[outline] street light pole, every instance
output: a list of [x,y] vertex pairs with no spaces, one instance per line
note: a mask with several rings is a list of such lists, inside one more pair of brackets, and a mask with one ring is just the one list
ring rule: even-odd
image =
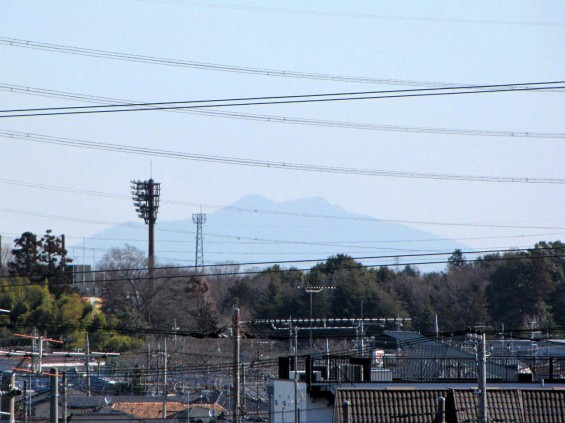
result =
[[310,328],[309,333],[309,346],[310,354],[312,353],[313,345],[312,327],[313,309],[313,291],[310,291],[310,320],[309,324]]
[[311,355],[313,348],[313,334],[312,330],[313,310],[313,293],[319,293],[325,289],[336,289],[332,286],[318,286],[306,285],[308,286],[297,287],[305,290],[303,291],[310,294],[310,305],[309,328],[310,326],[309,333],[309,350]]

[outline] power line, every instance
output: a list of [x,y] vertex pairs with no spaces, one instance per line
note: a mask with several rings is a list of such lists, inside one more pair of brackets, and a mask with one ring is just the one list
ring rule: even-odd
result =
[[0,37],[0,44],[16,47],[27,48],[69,54],[139,63],[143,63],[205,70],[248,74],[266,76],[344,82],[375,84],[417,86],[437,86],[446,84],[436,82],[403,80],[326,74],[309,72],[299,72],[287,70],[267,69],[191,61],[115,52],[47,43],[4,37]]
[[265,96],[255,97],[242,97],[215,99],[173,101],[121,103],[99,105],[77,106],[68,106],[44,108],[12,109],[0,110],[0,113],[7,113],[41,111],[69,110],[94,109],[101,109],[121,107],[160,106],[205,103],[228,103],[244,101],[279,100],[283,100],[342,97],[348,98],[354,96],[360,96],[382,94],[391,94],[440,92],[462,90],[487,90],[503,88],[511,88],[515,90],[522,88],[532,88],[556,84],[564,84],[565,81],[547,81],[545,82],[513,83],[481,85],[445,86],[433,88],[426,88],[387,90],[326,93],[291,95]]
[[[344,245],[346,241],[326,242],[267,239],[255,237],[246,237],[239,235],[229,235],[213,233],[207,234],[212,237],[227,239],[233,239],[238,245],[247,243],[260,244],[302,245],[327,246],[341,249],[346,248],[380,250],[390,251],[393,250],[401,252],[412,251],[418,251],[424,253],[430,253],[430,250],[399,249],[387,247],[375,247],[355,245]],[[117,224],[120,222],[112,222],[69,217],[30,211],[0,208],[0,212],[4,212],[15,213],[19,215],[28,215],[75,221],[102,224]],[[545,227],[532,227],[484,224],[456,224],[432,222],[427,222],[431,224],[438,224],[462,226],[494,227],[507,228],[536,229],[540,229]],[[190,231],[159,228],[161,232],[188,233],[195,233]],[[142,229],[138,224],[121,224],[136,229]],[[529,235],[519,235],[523,237],[529,236],[530,237],[538,235],[533,234]],[[220,243],[224,244],[226,242],[217,242],[211,241],[211,243]],[[437,253],[437,251],[432,250],[431,253]],[[400,255],[394,254],[394,258]]]
[[335,174],[344,174],[362,176],[441,180],[450,180],[472,182],[488,182],[534,184],[565,184],[565,179],[551,178],[507,177],[429,173],[352,168],[335,166],[325,166],[251,159],[180,152],[174,151],[88,141],[44,135],[13,131],[0,130],[0,136],[10,138],[36,142],[69,146],[98,150],[188,160],[253,167]]
[[[188,110],[177,109],[169,112],[186,113],[223,118],[248,120],[284,124],[290,124],[310,126],[317,126],[350,129],[415,133],[421,133],[470,136],[497,137],[554,139],[565,138],[565,133],[545,133],[526,131],[503,131],[472,129],[440,128],[391,125],[366,123],[346,121],[339,121],[299,118],[286,116],[268,115],[212,110],[200,110],[196,109]],[[68,100],[93,102],[101,104],[124,103],[140,103],[129,100],[95,96],[16,85],[0,83],[0,89],[12,93],[33,95],[51,98],[59,98]]]
[[[524,92],[561,89],[565,88],[564,81],[556,82],[536,82],[528,84],[502,84],[486,86],[445,87],[437,88],[406,90],[396,90],[344,93],[257,97],[208,100],[193,100],[143,103],[88,106],[79,106],[25,109],[0,110],[0,118],[13,118],[70,115],[166,110],[210,108],[223,107],[256,106],[315,103],[366,100],[390,99],[441,96],[512,92]],[[544,86],[546,84],[558,84]],[[453,90],[448,92],[444,90]]]
[[200,6],[212,8],[235,10],[245,10],[272,13],[280,13],[319,16],[354,18],[381,20],[394,20],[409,21],[432,22],[464,23],[479,24],[514,25],[551,26],[565,26],[565,24],[559,22],[525,21],[494,20],[488,19],[467,19],[413,16],[389,15],[380,15],[364,13],[319,11],[285,8],[263,7],[247,5],[223,4],[214,2],[192,1],[188,3],[176,0],[139,0],[141,1],[157,3],[164,3],[188,6]]
[[[292,267],[284,269],[279,267],[260,270],[258,269],[239,271],[224,271],[207,274],[200,271],[196,273],[184,274],[160,275],[158,271],[168,270],[193,269],[195,266],[168,266],[156,268],[157,272],[155,279],[161,279],[170,280],[180,278],[224,276],[233,276],[300,272],[310,272],[312,268],[300,268]],[[479,257],[472,259],[465,259],[466,263],[478,263],[523,260],[533,260],[543,258],[564,258],[565,254],[554,254],[539,256],[529,256],[524,253],[533,251],[556,250],[560,253],[563,248],[556,247],[552,248],[539,248],[519,250],[480,250],[468,252],[462,254],[489,254],[489,258]],[[353,258],[353,260],[395,259],[396,257],[411,258],[435,257],[453,254],[449,253],[434,253],[363,257]],[[353,266],[336,264],[332,269],[368,269],[395,266],[395,263],[386,263],[364,264],[356,262]],[[110,279],[86,281],[80,283],[105,283],[134,280],[141,281],[154,279],[149,277],[137,275],[130,277],[111,277]],[[322,263],[328,259],[308,260],[303,260],[268,262],[254,262],[239,264],[239,266],[248,265],[271,264],[271,265],[315,262]],[[92,274],[131,271],[143,272],[148,270],[145,268],[118,269],[106,269],[86,271],[74,273],[88,273]],[[402,266],[408,266],[448,264],[449,260],[422,261],[402,262]],[[11,283],[10,286],[21,286],[42,285],[44,282],[30,282],[26,283]],[[217,267],[224,268],[225,264],[204,266],[207,268]],[[501,252],[516,253],[511,256],[506,255],[500,256]],[[26,277],[29,275],[11,275],[11,277]],[[49,277],[48,273],[33,274]],[[60,285],[62,282],[54,282],[53,285]]]
[[[282,215],[282,216],[355,221],[364,221],[378,223],[400,223],[442,225],[453,225],[446,222],[429,222],[382,219],[370,217],[362,217],[327,215],[269,210],[254,208],[252,209],[232,206],[197,203],[171,200],[161,200],[161,203],[186,206],[202,207],[230,211],[259,214]],[[112,198],[117,198],[130,200],[130,196],[99,191],[35,183],[0,178],[2,183],[41,189],[75,193]],[[537,234],[521,234],[483,237],[470,237],[458,238],[455,240],[471,240],[496,239],[524,237],[562,235],[562,231]],[[452,240],[452,238],[436,238],[432,239],[379,240],[378,243],[421,242],[433,242],[445,240]],[[105,238],[97,237],[96,240],[128,241],[145,242],[145,239]],[[28,212],[38,216],[65,219],[74,219],[66,216],[47,215],[39,212]],[[1,209],[0,211],[11,213],[19,213],[28,214],[27,210]],[[188,243],[188,241],[164,240],[159,243]],[[481,226],[485,224],[462,223],[456,225],[467,226]],[[101,224],[117,224],[120,222],[109,222],[95,221]],[[224,241],[208,241],[208,243],[231,243]],[[356,241],[356,244],[365,243],[371,243],[375,241]],[[85,237],[78,237],[68,236],[67,238],[83,239]],[[269,241],[254,241],[250,243],[265,243]],[[238,244],[251,242],[233,241]],[[4,234],[10,236],[17,236],[21,234]],[[333,241],[334,245],[342,242]],[[139,228],[138,224],[131,227]],[[488,227],[498,227],[492,225]],[[522,226],[523,229],[529,229]]]
[[[228,235],[213,233],[207,235],[218,238],[224,238],[236,240],[234,243],[241,244],[275,244],[328,246],[342,248],[369,248],[373,250],[396,250],[394,249],[381,247],[371,247],[356,245],[343,245],[347,241],[325,242],[266,239],[254,237],[246,237],[239,235]],[[15,213],[21,215],[28,215],[58,219],[99,224],[120,224],[119,222],[112,222],[69,217],[30,211],[0,208],[0,212]],[[547,229],[547,227],[532,227],[485,224],[461,224],[449,223],[427,222],[428,224],[466,226],[483,227],[510,228],[533,229]],[[159,230],[164,232],[187,233],[192,234],[195,232],[160,228]],[[137,229],[141,229],[141,226],[134,224],[121,224],[123,225]],[[535,234],[528,235],[516,235],[522,237],[526,237],[539,236]],[[398,251],[415,251],[412,249],[396,249]],[[224,244],[227,242],[218,242],[210,241],[210,243],[220,243]],[[561,228],[549,227],[553,229],[565,229]],[[418,222],[424,225],[425,222]],[[325,216],[327,219],[332,217]],[[509,236],[508,237],[512,238],[516,236]],[[544,235],[552,235],[553,233]]]

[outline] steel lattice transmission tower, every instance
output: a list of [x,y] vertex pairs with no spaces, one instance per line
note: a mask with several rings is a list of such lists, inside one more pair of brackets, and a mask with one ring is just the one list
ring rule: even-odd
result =
[[154,248],[154,226],[156,222],[158,213],[160,193],[160,183],[156,183],[152,178],[147,181],[133,180],[131,182],[132,196],[136,212],[138,213],[138,217],[142,218],[149,228],[148,251],[148,266],[151,279],[153,279],[153,275],[155,263]]
[[201,268],[204,264],[203,234],[202,226],[206,221],[206,214],[202,213],[197,213],[192,215],[192,220],[197,226],[196,239],[195,262],[195,269],[198,269],[199,265]]

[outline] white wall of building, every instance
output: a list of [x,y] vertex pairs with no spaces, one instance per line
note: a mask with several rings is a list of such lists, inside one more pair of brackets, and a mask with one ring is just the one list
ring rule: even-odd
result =
[[[270,423],[296,423],[294,403],[295,395],[295,384],[293,380],[273,380],[269,396],[270,414]],[[332,422],[333,416],[333,407],[329,406],[324,399],[319,399],[314,403],[306,391],[306,384],[302,382],[297,382],[296,387],[298,408],[300,411],[300,423],[327,423]]]

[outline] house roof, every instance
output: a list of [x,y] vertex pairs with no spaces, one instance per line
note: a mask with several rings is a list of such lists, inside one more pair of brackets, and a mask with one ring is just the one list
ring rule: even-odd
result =
[[433,422],[437,408],[437,397],[447,397],[449,390],[382,390],[360,389],[338,389],[336,395],[336,409],[334,415],[334,422],[343,422],[343,416],[342,404],[346,399],[350,404],[349,413],[351,422],[389,423],[393,422],[408,423]]
[[[343,389],[339,388],[336,393],[334,423],[343,422],[343,401],[349,401],[350,423],[395,423],[421,423],[433,421],[437,410],[437,398],[442,397],[446,398],[446,423],[464,423],[477,421],[478,396],[475,389],[432,390],[400,389],[379,390],[375,389]],[[488,389],[487,393],[488,421],[528,423],[565,423],[565,389]]]
[[191,410],[200,408],[207,410],[214,410],[218,416],[223,413],[227,413],[227,410],[226,410],[218,404],[191,404],[189,408],[183,410],[178,412],[174,417],[176,420],[185,421],[191,414],[189,413],[195,412]]
[[524,418],[525,422],[540,423],[561,423],[565,421],[565,390],[552,390],[549,394],[547,390],[521,390]]
[[[111,408],[142,419],[148,419],[163,418],[163,406],[162,402],[114,402],[111,406]],[[171,402],[167,401],[167,414],[172,413],[176,413],[187,408],[187,405],[179,402]]]
[[[515,389],[503,390],[487,390],[487,398],[488,418],[493,421],[508,422],[523,422],[520,391]],[[477,416],[478,396],[475,390],[454,390],[453,395],[455,408],[458,423],[477,421]]]

